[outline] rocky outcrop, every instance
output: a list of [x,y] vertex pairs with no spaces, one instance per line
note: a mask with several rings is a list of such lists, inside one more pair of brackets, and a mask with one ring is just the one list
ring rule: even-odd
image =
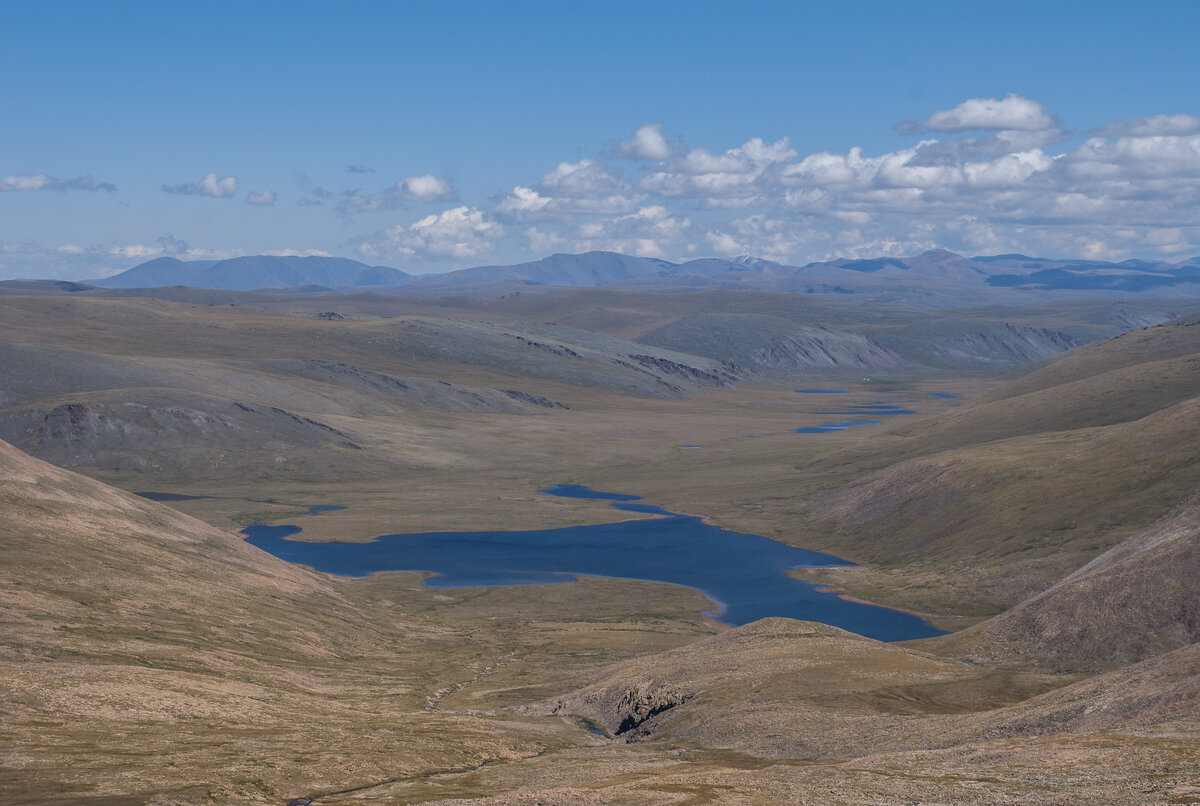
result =
[[911,362],[867,336],[831,330],[824,327],[802,327],[792,334],[772,342],[754,351],[751,356],[755,364],[772,370],[805,370],[820,369],[843,370],[869,370],[896,369],[911,366]]
[[658,356],[641,354],[628,356],[653,372],[669,375],[709,386],[722,387],[730,387],[738,379],[739,371],[736,366],[728,362],[722,362],[718,371],[709,371]]
[[546,408],[568,409],[569,407],[559,402],[551,400],[543,396],[536,395],[516,390],[504,390],[505,394],[514,399],[522,402],[541,407]]
[[577,699],[564,697],[555,703],[551,713],[560,714],[579,714],[593,719],[604,727],[611,735],[632,739],[648,734],[647,723],[657,716],[690,700],[695,696],[669,684],[648,680],[627,687],[605,688],[589,690]]

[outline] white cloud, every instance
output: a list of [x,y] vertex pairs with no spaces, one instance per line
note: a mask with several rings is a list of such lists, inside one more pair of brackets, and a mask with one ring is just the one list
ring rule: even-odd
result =
[[692,149],[681,158],[646,176],[639,184],[640,189],[649,193],[669,197],[699,197],[707,200],[712,207],[730,206],[729,200],[740,200],[745,203],[757,198],[773,184],[773,176],[779,167],[796,156],[787,138],[768,144],[760,138],[752,138],[739,147],[727,150],[722,154],[714,154],[703,148]]
[[1133,180],[1158,178],[1176,180],[1171,184],[1178,187],[1187,178],[1200,178],[1200,135],[1184,136],[1155,136],[1123,137],[1112,140],[1097,137],[1092,138],[1064,157],[1064,162],[1073,176],[1087,180],[1097,179],[1124,182]]
[[666,160],[672,155],[672,149],[662,132],[663,124],[655,123],[647,123],[635,131],[630,140],[617,143],[613,150],[613,157],[646,160]]
[[455,193],[449,180],[430,174],[407,177],[396,184],[394,190],[398,197],[406,201],[427,202],[435,202],[450,201],[454,199]]
[[967,137],[946,141],[925,141],[913,158],[913,163],[926,164],[939,164],[964,160],[984,159],[1049,147],[1070,137],[1070,132],[1060,128],[1042,130],[1025,131],[1019,130],[1001,130],[981,138]]
[[626,214],[634,210],[644,196],[623,182],[597,160],[585,159],[578,162],[561,162],[534,187],[517,186],[499,201],[496,210],[499,214],[522,220],[532,220],[581,214],[612,215]]
[[572,229],[555,233],[532,228],[525,232],[529,248],[536,252],[563,250],[574,252],[582,252],[599,250],[619,252],[646,257],[662,257],[686,251],[693,224],[690,219],[678,217],[661,205],[648,205],[628,214],[609,217],[599,217],[581,223]]
[[160,256],[164,253],[162,247],[155,247],[142,244],[131,244],[129,245],[114,246],[109,249],[109,254],[116,257],[142,260]]
[[584,159],[576,163],[560,162],[555,169],[544,175],[539,188],[551,195],[563,198],[586,199],[604,198],[625,191],[623,183],[598,161],[590,159]]
[[923,124],[930,130],[944,132],[960,132],[974,129],[1033,130],[1056,128],[1058,124],[1056,119],[1048,113],[1041,102],[1016,94],[1009,94],[1004,99],[986,98],[970,98],[951,109],[934,112]]
[[343,197],[338,206],[338,212],[343,215],[352,215],[357,213],[398,209],[408,202],[428,203],[452,201],[457,197],[450,180],[430,174],[416,176],[411,176],[401,180],[377,195],[360,193],[357,189],[344,192]]
[[502,214],[517,217],[527,217],[536,216],[547,211],[554,201],[542,195],[532,188],[521,186],[516,186],[511,193],[502,198],[497,206],[497,211]]
[[256,192],[250,192],[246,197],[246,203],[259,206],[273,206],[276,201],[276,194],[271,190],[267,190],[260,193]]
[[410,259],[418,257],[468,258],[487,253],[504,233],[502,226],[489,218],[483,211],[473,207],[461,206],[427,216],[406,227],[399,224],[357,240],[356,247],[360,256],[371,259]]
[[322,257],[332,257],[333,255],[328,251],[313,249],[298,250],[294,249],[284,249],[282,250],[272,250],[261,252],[260,254],[272,256],[287,257],[309,257],[313,256]]
[[73,179],[61,181],[44,173],[34,175],[10,175],[0,180],[0,192],[14,192],[43,190],[64,191],[99,191],[112,192],[116,190],[116,186],[111,183],[96,183],[90,175],[80,176]]
[[708,230],[705,234],[705,240],[715,253],[723,257],[750,255],[786,263],[792,256],[822,249],[829,237],[830,229],[820,227],[814,220],[806,218],[787,218],[758,214],[739,219],[735,219]]
[[162,191],[175,195],[203,195],[217,198],[234,196],[238,188],[238,182],[235,176],[220,177],[214,172],[209,172],[199,182],[176,185],[162,185]]
[[1200,118],[1189,114],[1177,114],[1175,115],[1161,115],[1136,118],[1113,122],[1093,131],[1094,135],[1102,137],[1149,137],[1179,135],[1184,135],[1200,132]]
[[47,189],[52,185],[54,180],[46,174],[38,174],[36,175],[10,175],[0,181],[0,191],[26,191]]

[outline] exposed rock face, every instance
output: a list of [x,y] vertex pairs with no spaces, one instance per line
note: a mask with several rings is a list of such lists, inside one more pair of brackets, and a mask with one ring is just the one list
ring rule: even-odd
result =
[[555,704],[552,712],[561,714],[581,711],[598,721],[613,735],[633,739],[640,735],[645,735],[646,730],[638,730],[656,716],[686,702],[695,696],[669,684],[648,680],[629,687],[621,687],[588,691],[579,701],[558,700]]
[[911,366],[911,362],[890,350],[870,337],[831,330],[824,327],[802,327],[792,334],[756,350],[751,355],[756,365],[772,369],[794,370],[815,369],[834,369],[865,370],[895,369]]
[[995,326],[955,336],[931,347],[929,354],[937,358],[967,361],[978,364],[992,364],[1004,366],[1021,366],[1081,346],[1080,342],[1069,334],[1047,328],[1037,328],[998,322]]
[[715,372],[702,369],[657,356],[639,354],[628,356],[640,364],[656,372],[674,376],[706,385],[721,387],[730,387],[737,379],[740,371],[732,363],[722,362],[720,370]]
[[505,390],[505,394],[516,400],[545,408],[552,408],[565,409],[570,408],[559,402],[553,401],[543,396],[536,395],[516,390]]
[[240,463],[265,454],[294,458],[296,451],[344,453],[347,449],[357,453],[363,448],[357,437],[319,421],[281,408],[179,392],[127,390],[118,392],[94,393],[56,404],[50,402],[0,411],[0,437],[34,456],[62,467],[90,467],[122,472],[163,472],[193,478],[226,473]]

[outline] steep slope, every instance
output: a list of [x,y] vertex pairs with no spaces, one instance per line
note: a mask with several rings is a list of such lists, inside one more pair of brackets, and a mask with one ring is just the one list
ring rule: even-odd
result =
[[817,326],[799,324],[786,318],[757,314],[708,314],[684,317],[642,336],[639,341],[645,344],[704,355],[769,372],[890,370],[911,369],[915,365],[868,336]]
[[[1200,486],[1200,463],[1191,447],[1200,436],[1200,331],[1187,320],[1134,332],[1068,354],[1002,386],[987,397],[895,431],[893,438],[803,467],[808,472],[826,472],[842,463],[875,469],[808,503],[803,512],[807,542],[841,556],[877,563],[919,583],[903,586],[913,595],[942,586],[959,611],[991,616],[1040,592],[1159,519]],[[1113,652],[1110,661],[1143,657],[1119,639],[1106,646]],[[1168,648],[1179,640],[1161,635],[1146,642]],[[1150,617],[1143,629],[1153,634],[1167,625]]]
[[944,416],[937,422],[912,427],[907,433],[933,447],[986,442],[1021,435],[1107,425],[1139,419],[1200,394],[1200,330],[1193,316],[1167,323],[1139,330],[1086,346],[1035,366],[1030,372],[1010,381],[976,403]]
[[1046,590],[988,621],[938,642],[945,651],[963,653],[980,660],[1047,664],[1057,668],[1092,670],[1128,664],[1200,641],[1200,540],[1200,492],[1196,492],[1152,526],[1128,538]]
[[915,594],[931,585],[955,590],[952,609],[990,616],[1037,593],[1157,519],[1200,484],[1200,459],[1191,448],[1200,437],[1200,398],[1194,398],[1135,421],[1097,428],[1046,432],[942,451],[892,464],[815,499],[806,506],[806,539],[825,550],[914,574],[925,581],[912,587]]
[[0,799],[10,803],[120,803],[285,802],[296,794],[509,756],[531,755],[554,739],[553,724],[534,732],[510,719],[497,722],[424,710],[426,686],[436,687],[437,661],[423,670],[407,659],[428,656],[441,639],[435,630],[402,626],[386,601],[360,608],[336,582],[260,552],[233,535],[64,470],[48,466],[0,442],[0,771]]
[[1012,706],[946,727],[939,741],[941,746],[1020,736],[1034,736],[1062,732],[1081,734],[1102,731],[1126,731],[1188,736],[1196,733],[1196,718],[1200,710],[1200,644],[1192,644],[1171,652],[1057,689]]

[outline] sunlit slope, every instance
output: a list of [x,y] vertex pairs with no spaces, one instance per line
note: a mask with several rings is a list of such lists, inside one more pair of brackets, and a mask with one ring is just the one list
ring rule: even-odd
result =
[[168,509],[37,461],[0,442],[0,631],[0,800],[11,803],[88,802],[88,798],[120,795],[141,803],[152,795],[176,797],[178,802],[279,802],[299,792],[341,788],[368,779],[533,753],[553,740],[553,725],[534,734],[510,720],[501,728],[486,719],[425,712],[425,696],[433,685],[411,658],[432,657],[438,633],[404,626],[384,602],[363,610],[322,577],[263,554],[239,539]]
[[886,565],[925,568],[945,583],[964,587],[960,608],[1008,607],[1041,590],[1155,520],[1200,484],[1200,460],[1193,448],[1200,436],[1200,399],[1193,399],[1132,422],[1102,427],[1018,437],[907,460],[871,474],[809,503],[815,533],[830,529],[829,541],[852,557]]
[[[882,687],[856,700],[825,696],[807,703],[772,686],[750,688],[770,676],[745,668],[768,653],[768,669],[778,669],[783,631],[759,629],[763,624],[639,662],[639,669],[657,675],[649,685],[628,665],[617,666],[603,682],[558,701],[565,705],[597,706],[611,689],[638,692],[677,684],[694,695],[687,702],[652,716],[632,747],[567,754],[466,775],[450,800],[433,788],[383,790],[381,802],[406,802],[405,794],[431,804],[510,806],[544,803],[801,803],[825,806],[865,803],[900,806],[914,803],[1053,806],[1066,803],[1143,804],[1194,801],[1199,765],[1195,753],[1200,652],[1193,646],[1135,666],[1059,688],[1016,704],[973,711],[964,705],[988,689],[1019,695],[1004,678],[979,676]],[[708,740],[816,747],[850,723],[862,730],[859,756],[823,762],[761,761],[735,752],[705,752],[690,742],[682,753],[679,733],[695,735],[709,729]],[[871,652],[857,652],[857,665],[828,669],[799,655],[833,638],[794,628],[787,646],[797,675],[792,688],[813,684],[827,695],[840,684],[849,691],[876,672],[880,685],[887,679],[888,666],[871,666]],[[703,668],[703,655],[723,638],[745,652],[744,663],[731,675]],[[739,702],[723,698],[722,683],[746,684]],[[733,709],[731,713],[709,712],[707,722],[700,714],[705,699]],[[737,724],[738,716],[748,716],[747,731],[721,733],[712,729]],[[488,790],[505,794],[460,801]],[[690,662],[685,653],[700,650]],[[795,717],[809,709],[807,720]]]
[[841,460],[869,462],[881,468],[809,502],[804,511],[814,520],[810,532],[819,544],[853,558],[937,577],[930,584],[962,589],[952,607],[980,613],[999,612],[1037,593],[1155,521],[1200,486],[1200,457],[1194,449],[1200,434],[1200,329],[1184,323],[1137,331],[1067,355],[983,399],[917,424]]
[[1173,723],[1192,731],[1200,694],[1200,646],[1189,646],[1143,663],[1081,681],[1000,670],[942,659],[905,648],[873,642],[827,626],[781,619],[767,619],[673,650],[607,667],[594,684],[543,704],[536,709],[588,715],[622,741],[681,741],[773,758],[843,758],[906,750],[943,748],[968,742],[1048,733],[1135,729]]
[[936,642],[946,651],[967,654],[978,659],[1046,665],[1059,668],[1090,670],[1135,662],[1200,641],[1200,503],[1200,492],[1191,496],[1155,524],[1125,540],[1044,591],[980,625]]
[[874,641],[825,625],[782,619],[765,619],[671,651],[618,664],[603,671],[595,684],[543,704],[537,710],[586,715],[622,741],[669,740],[737,751],[768,758],[844,758],[882,751],[936,745],[937,727],[950,715],[989,710],[1036,694],[1061,683],[1052,678],[993,671]]
[[1132,332],[1066,353],[1007,383],[981,401],[941,417],[938,422],[915,427],[907,433],[930,445],[958,445],[1050,431],[1060,431],[1125,422],[1143,417],[1200,394],[1200,328],[1189,318]]

